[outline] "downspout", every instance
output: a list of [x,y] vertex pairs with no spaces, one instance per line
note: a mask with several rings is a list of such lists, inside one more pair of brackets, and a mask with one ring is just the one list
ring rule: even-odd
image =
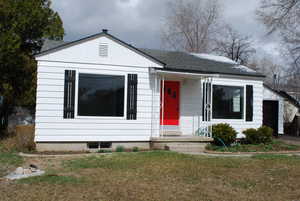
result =
[[156,76],[154,75],[149,74],[152,76],[154,76],[150,79],[154,81],[152,92],[152,96],[151,109],[151,134],[150,136],[152,139],[153,135],[153,120],[154,116],[153,111],[153,106],[154,96],[155,90],[156,89],[155,86],[156,81],[155,83],[156,79],[155,81]]

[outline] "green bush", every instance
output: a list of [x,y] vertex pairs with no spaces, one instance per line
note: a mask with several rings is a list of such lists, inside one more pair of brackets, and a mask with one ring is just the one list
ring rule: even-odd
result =
[[247,128],[244,132],[243,130],[243,135],[244,133],[246,137],[245,142],[248,144],[259,144],[260,142],[260,137],[257,130],[258,129],[250,128],[248,130]]
[[[237,133],[234,128],[233,128],[228,124],[224,123],[220,123],[220,124],[213,125],[212,129],[212,133],[214,140],[214,144],[219,145],[217,146],[222,146],[224,142],[225,145],[230,145],[235,141]],[[223,143],[221,142],[222,140],[223,142]]]
[[123,146],[117,146],[116,148],[116,152],[124,152],[124,150],[125,150]]
[[133,147],[132,151],[134,152],[138,152],[139,150],[139,148],[137,147]]
[[108,149],[101,149],[96,152],[100,153],[111,153],[112,151]]
[[272,142],[272,139],[273,129],[269,127],[265,126],[261,126],[261,127],[257,129],[251,128],[244,131],[243,132],[246,136],[246,143],[251,144],[259,144],[264,143],[262,144],[267,144]]
[[265,126],[261,126],[261,127],[257,129],[258,132],[261,137],[261,143],[268,144],[266,143],[271,143],[273,138],[273,129],[269,127]]

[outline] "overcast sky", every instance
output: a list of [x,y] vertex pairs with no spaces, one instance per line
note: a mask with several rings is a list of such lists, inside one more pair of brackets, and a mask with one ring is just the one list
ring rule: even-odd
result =
[[[166,12],[166,7],[168,0],[81,0],[53,0],[52,8],[59,13],[63,21],[66,34],[65,41],[71,41],[92,34],[100,32],[104,28],[109,30],[110,33],[131,44],[137,47],[150,48],[158,49],[162,47],[160,40],[160,31]],[[223,12],[224,20],[231,25],[242,34],[249,35],[253,37],[258,52],[272,55],[275,57],[279,54],[277,48],[278,42],[274,37],[272,38],[265,35],[266,30],[262,24],[256,20],[255,11],[259,5],[260,0],[221,0],[224,7]]]

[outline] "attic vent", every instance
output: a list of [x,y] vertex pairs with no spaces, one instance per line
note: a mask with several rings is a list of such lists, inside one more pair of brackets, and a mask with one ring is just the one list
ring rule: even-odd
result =
[[99,47],[99,56],[102,57],[107,57],[108,55],[108,44],[100,44]]

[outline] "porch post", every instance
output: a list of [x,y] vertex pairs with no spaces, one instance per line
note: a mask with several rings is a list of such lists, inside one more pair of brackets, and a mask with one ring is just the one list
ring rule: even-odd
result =
[[150,79],[154,82],[152,86],[153,87],[152,94],[151,109],[151,139],[153,136],[153,123],[155,119],[153,118],[155,118],[154,113],[154,100],[156,99],[154,99],[156,91],[156,76],[157,75],[153,74],[152,73],[153,79]]
[[163,77],[162,82],[162,91],[161,93],[162,99],[161,98],[162,102],[161,105],[162,103],[162,111],[161,109],[162,115],[162,126],[161,124],[162,128],[162,136],[164,136],[164,100],[165,86],[165,78],[163,75],[162,79]]
[[[197,132],[193,134],[196,136],[196,135],[199,136],[199,133],[201,129],[200,126],[201,122],[200,117],[202,109],[202,107],[201,103],[202,103],[200,98],[200,110],[198,114],[198,124],[197,128],[199,128],[195,131]],[[201,94],[201,88],[202,89],[201,85],[202,81],[202,79],[200,76],[200,88],[201,86],[200,91]],[[200,96],[201,98],[201,95]]]
[[209,133],[208,137],[212,137],[212,125],[211,121],[212,113],[212,93],[213,89],[212,82],[213,78],[211,76],[210,79],[210,89],[209,94],[210,92],[209,96],[210,95],[209,101],[210,99],[209,108],[209,123],[210,121],[209,126]]

